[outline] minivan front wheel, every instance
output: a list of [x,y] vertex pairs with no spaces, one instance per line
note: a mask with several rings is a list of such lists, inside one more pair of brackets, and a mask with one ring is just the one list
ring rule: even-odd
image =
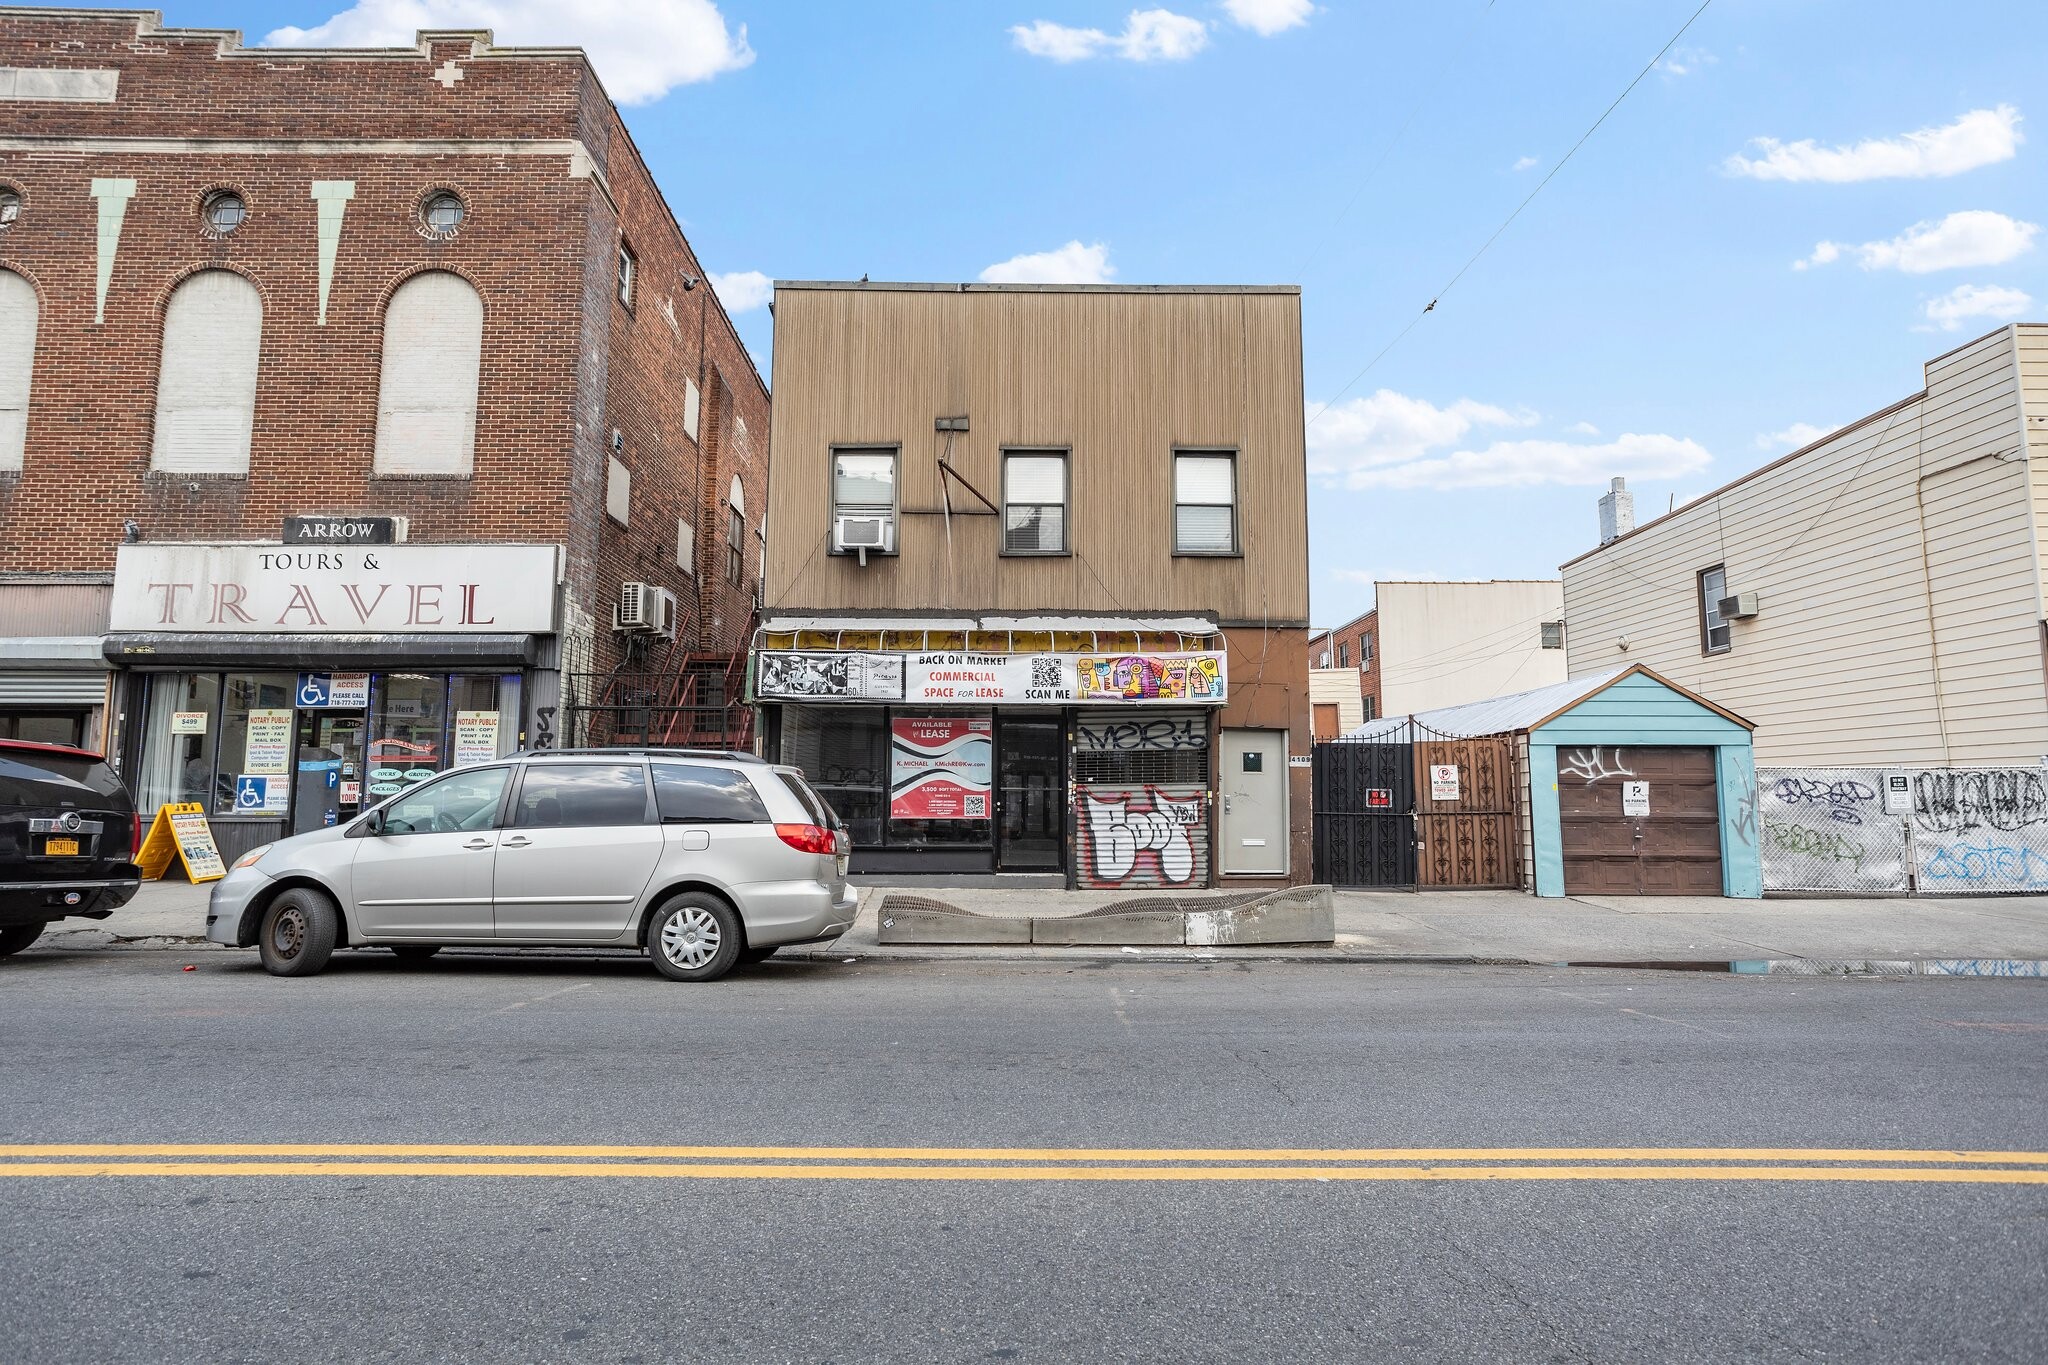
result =
[[736,912],[718,897],[703,892],[686,892],[669,899],[657,910],[649,926],[646,947],[649,956],[660,973],[677,981],[710,981],[725,975],[739,960],[743,947],[743,931]]
[[339,910],[331,898],[309,887],[293,887],[276,896],[264,914],[258,938],[261,961],[266,971],[278,976],[309,976],[322,970],[333,953],[339,931]]

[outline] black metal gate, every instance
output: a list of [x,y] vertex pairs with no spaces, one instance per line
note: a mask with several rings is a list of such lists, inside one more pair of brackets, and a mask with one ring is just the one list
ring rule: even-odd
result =
[[1417,856],[1415,830],[1414,751],[1412,736],[1405,731],[1395,741],[1337,740],[1314,745],[1311,755],[1312,795],[1312,861],[1317,882],[1350,887],[1407,888],[1417,884]]

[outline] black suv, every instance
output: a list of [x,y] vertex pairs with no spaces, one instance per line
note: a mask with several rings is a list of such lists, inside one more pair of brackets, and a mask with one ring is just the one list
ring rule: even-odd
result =
[[35,941],[49,922],[71,916],[103,918],[137,894],[141,875],[134,861],[142,834],[132,795],[100,755],[70,747],[0,739],[0,956],[17,953]]

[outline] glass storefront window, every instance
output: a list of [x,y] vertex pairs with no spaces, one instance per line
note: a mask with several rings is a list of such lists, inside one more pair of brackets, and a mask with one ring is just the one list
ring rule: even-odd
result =
[[[288,791],[291,779],[296,675],[291,673],[226,674],[222,687],[212,802],[213,813],[221,815],[250,812],[236,810],[236,776],[249,775],[273,778],[280,789]],[[282,815],[282,807],[264,813]]]
[[368,746],[365,759],[373,785],[370,790],[378,800],[391,792],[377,792],[377,786],[421,780],[450,765],[447,744],[447,675],[433,674],[389,673],[373,677]]
[[813,787],[846,824],[855,845],[881,845],[888,807],[888,729],[883,708],[849,707],[818,708],[790,707],[784,709],[781,747],[782,761],[800,769]]
[[[220,679],[216,674],[175,674],[153,677],[150,688],[142,769],[137,782],[138,808],[147,818],[163,804],[200,802],[212,810],[219,792],[215,785],[215,759],[218,734]],[[232,799],[232,784],[226,795]]]

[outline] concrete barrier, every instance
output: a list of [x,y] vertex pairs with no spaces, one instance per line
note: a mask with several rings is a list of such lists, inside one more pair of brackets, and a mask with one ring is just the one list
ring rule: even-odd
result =
[[1332,944],[1335,939],[1334,898],[1330,886],[1311,886],[1271,891],[1128,898],[1081,914],[1059,916],[982,914],[932,897],[895,892],[884,895],[877,908],[877,941],[891,945],[1187,946],[1218,947],[1278,944]]
[[1190,946],[1333,943],[1335,936],[1334,895],[1329,886],[1288,889],[1247,904],[1211,910],[1191,911],[1185,915],[1185,943]]
[[1184,915],[1171,911],[1140,911],[1063,917],[1035,917],[1029,920],[1031,942],[1040,945],[1100,945],[1179,946],[1185,942]]

